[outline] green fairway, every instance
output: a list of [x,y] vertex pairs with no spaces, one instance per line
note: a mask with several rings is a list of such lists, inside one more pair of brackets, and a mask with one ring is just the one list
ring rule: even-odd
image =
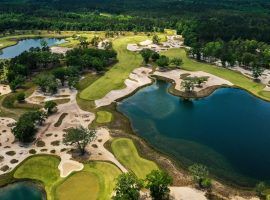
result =
[[111,122],[112,118],[112,114],[110,112],[104,111],[98,111],[97,114],[97,123],[107,123]]
[[113,191],[115,184],[115,180],[117,176],[121,174],[120,170],[112,164],[104,162],[92,162],[85,165],[83,171],[74,174],[70,176],[62,182],[56,187],[55,193],[56,199],[63,200],[71,200],[75,199],[82,200],[93,200],[91,199],[105,200],[109,199]]
[[224,68],[214,66],[209,64],[198,62],[194,60],[187,57],[184,49],[171,49],[161,54],[171,57],[175,57],[182,58],[184,63],[182,69],[188,70],[191,71],[203,71],[218,76],[227,80],[231,82],[235,85],[249,91],[255,95],[267,100],[270,100],[270,92],[262,91],[265,86],[263,84],[257,83],[241,74],[241,73]]
[[60,159],[54,156],[51,156],[41,155],[39,156],[34,156],[27,159],[17,168],[14,174],[15,179],[16,178],[25,179],[32,179],[40,181],[44,184],[48,197],[50,197],[51,190],[54,183],[58,181],[60,178],[60,173],[58,169],[58,166],[60,162]]
[[92,84],[80,93],[80,98],[87,100],[95,100],[99,99],[103,97],[112,90],[124,88],[125,87],[124,82],[128,77],[131,72],[137,67],[139,67],[142,62],[142,57],[137,53],[131,52],[127,50],[127,43],[137,43],[141,41],[148,39],[146,36],[127,36],[123,37],[117,39],[113,41],[113,48],[118,52],[117,58],[119,62],[115,65],[103,76],[97,80]]
[[130,139],[124,138],[120,138],[118,139],[114,139],[111,146],[112,146],[112,150],[117,159],[127,168],[133,172],[135,173],[138,178],[145,178],[147,174],[151,172],[153,170],[158,169],[158,167],[153,161],[147,160],[141,157],[140,156],[132,140]]

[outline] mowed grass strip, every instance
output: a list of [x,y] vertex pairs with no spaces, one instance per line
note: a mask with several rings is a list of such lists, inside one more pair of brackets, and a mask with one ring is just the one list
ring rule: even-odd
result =
[[113,139],[111,146],[113,152],[117,159],[128,169],[135,173],[138,178],[145,178],[147,174],[148,174],[153,170],[159,169],[158,168],[158,166],[152,161],[143,158],[139,155],[137,150],[132,140],[131,139],[123,138]]
[[112,118],[112,113],[105,111],[98,111],[97,114],[97,123],[102,123],[100,124],[104,123],[108,123],[111,122]]
[[100,78],[80,93],[80,98],[87,100],[95,100],[100,99],[112,90],[120,89],[125,87],[124,81],[129,77],[129,75],[135,68],[139,67],[143,60],[140,54],[138,53],[131,52],[127,50],[127,44],[132,43],[137,43],[146,40],[148,36],[141,36],[128,36],[119,38],[113,41],[113,47],[117,52],[117,58],[119,62],[115,65]]
[[96,161],[98,162],[90,162],[85,165],[83,171],[73,174],[67,178],[63,181],[56,187],[55,194],[56,199],[61,200],[71,200],[75,199],[80,200],[105,200],[110,199],[114,189],[115,185],[115,179],[122,173],[116,166],[110,163]]
[[270,100],[270,92],[264,91],[261,90],[266,86],[260,83],[257,83],[245,76],[239,72],[233,71],[225,68],[217,67],[213,65],[205,63],[195,61],[195,60],[188,58],[184,49],[171,49],[167,51],[162,53],[162,54],[167,56],[171,58],[175,57],[182,58],[184,63],[182,67],[182,69],[192,71],[203,71],[217,76],[221,78],[223,78],[231,82],[235,85],[242,88],[247,90],[257,96],[267,100]]
[[60,173],[58,169],[58,166],[60,162],[60,159],[54,156],[45,155],[41,155],[39,156],[33,156],[28,158],[23,162],[20,165],[16,170],[14,174],[14,177],[20,179],[32,179],[40,181],[44,184],[48,197],[49,200],[52,186],[56,182],[60,179]]

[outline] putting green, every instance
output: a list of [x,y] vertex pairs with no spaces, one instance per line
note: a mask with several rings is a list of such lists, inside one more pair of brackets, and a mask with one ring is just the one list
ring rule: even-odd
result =
[[137,43],[147,39],[147,36],[142,36],[136,35],[138,36],[129,36],[121,37],[113,41],[113,47],[117,52],[117,58],[119,62],[115,65],[100,78],[80,93],[80,98],[87,100],[95,100],[100,99],[106,95],[106,94],[112,90],[120,89],[125,87],[124,81],[128,78],[130,73],[137,67],[139,67],[143,60],[140,54],[128,51],[127,46],[128,43]]
[[111,145],[112,149],[113,152],[116,157],[124,166],[130,170],[135,173],[138,178],[145,178],[147,174],[148,174],[153,170],[159,169],[158,168],[158,167],[153,161],[147,160],[141,157],[140,156],[132,140],[131,139],[123,138],[117,138],[119,139],[114,139]]
[[111,122],[112,118],[112,114],[110,112],[104,111],[98,111],[97,114],[97,123],[107,123]]
[[115,185],[115,179],[122,173],[116,166],[110,163],[104,162],[91,162],[85,165],[83,171],[75,173],[62,181],[56,187],[55,191],[55,195],[56,199],[63,200],[71,200],[75,199],[82,200],[89,200],[93,199],[104,200],[110,199]]
[[92,173],[84,171],[83,172],[79,172],[72,175],[63,182],[56,190],[56,199],[63,200],[75,200],[73,199],[80,200],[95,200],[98,198],[98,194],[100,189],[99,184],[99,177],[93,173]]
[[267,100],[270,100],[270,92],[264,91],[261,90],[266,86],[260,83],[257,83],[241,74],[241,73],[227,69],[204,63],[195,61],[195,60],[188,58],[184,49],[171,49],[167,51],[162,53],[162,54],[167,56],[171,58],[174,57],[182,58],[184,63],[182,67],[182,69],[188,70],[191,71],[203,71],[217,76],[225,79],[231,82],[235,85],[247,90],[257,96]]

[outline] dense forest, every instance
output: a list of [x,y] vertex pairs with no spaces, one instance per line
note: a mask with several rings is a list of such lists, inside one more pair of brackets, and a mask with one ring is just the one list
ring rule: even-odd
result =
[[207,43],[215,41],[222,42],[225,52],[227,47],[236,40],[253,40],[266,43],[270,43],[270,2],[262,0],[191,0],[185,0],[181,1],[175,0],[157,0],[153,1],[149,0],[135,0],[131,1],[123,0],[77,0],[75,4],[73,0],[0,0],[0,32],[4,34],[7,32],[12,33],[15,29],[28,30],[39,29],[48,30],[85,30],[98,31],[102,30],[119,31],[132,31],[139,32],[162,31],[166,28],[176,29],[178,33],[183,35],[185,39],[185,44],[193,48],[193,52],[198,55],[203,53]]

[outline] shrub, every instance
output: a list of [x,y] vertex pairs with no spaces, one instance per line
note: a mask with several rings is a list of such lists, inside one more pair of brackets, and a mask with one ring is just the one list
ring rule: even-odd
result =
[[21,103],[25,101],[25,93],[22,92],[18,94],[17,97],[16,97],[18,102]]

